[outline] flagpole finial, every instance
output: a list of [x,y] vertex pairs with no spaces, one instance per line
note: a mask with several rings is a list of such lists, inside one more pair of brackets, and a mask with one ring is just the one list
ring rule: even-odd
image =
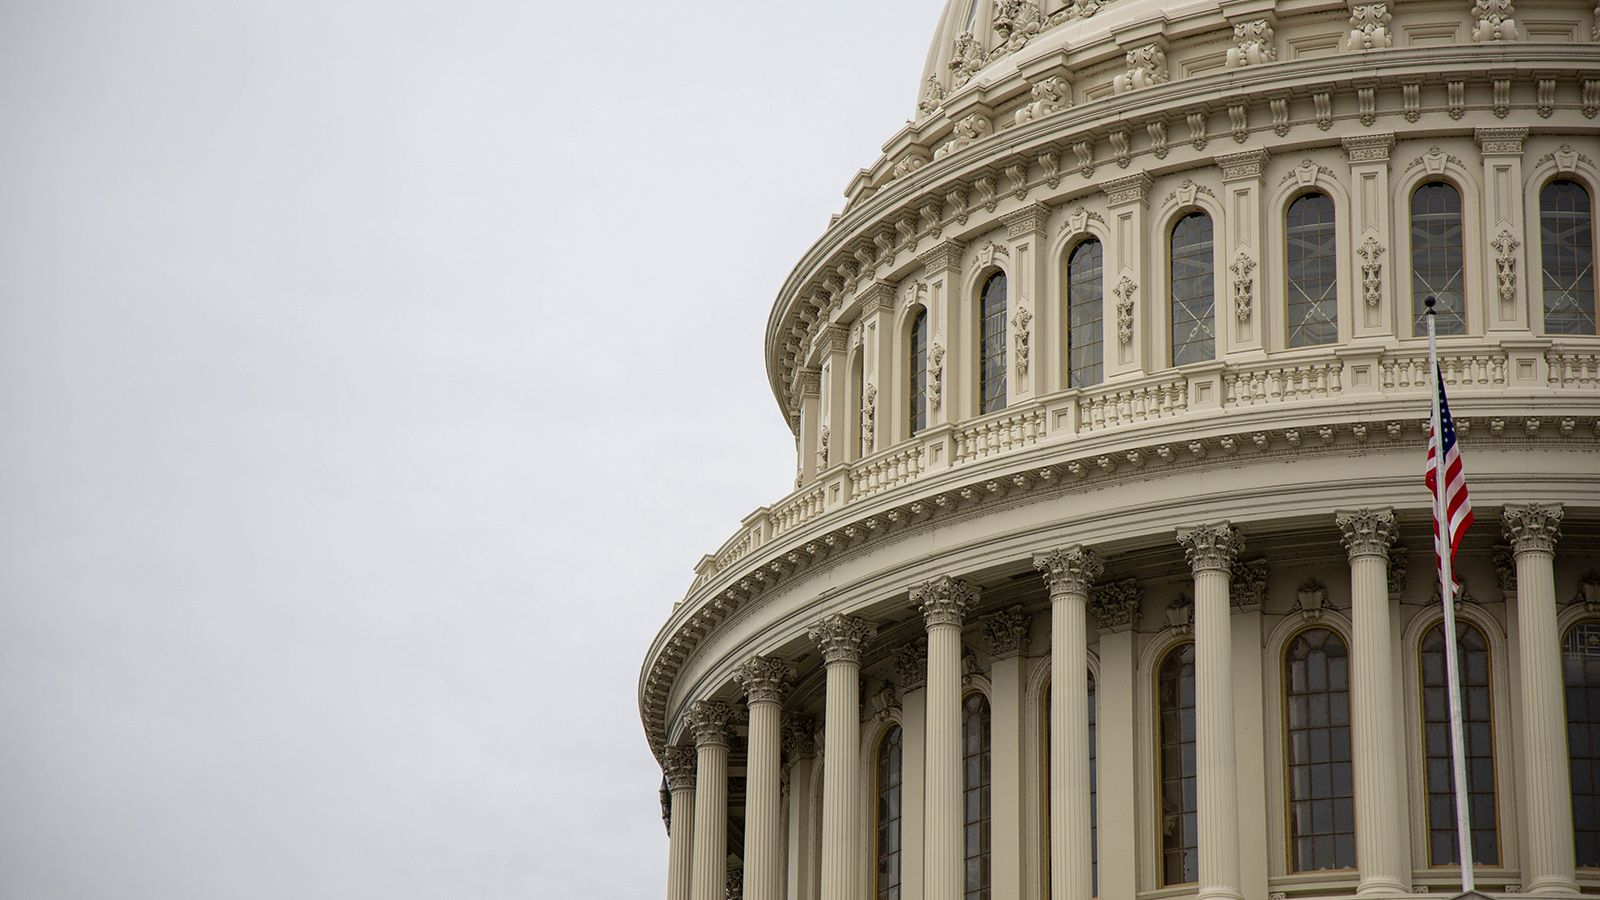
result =
[[1423,301],[1426,308],[1425,314],[1431,316],[1435,315],[1435,311],[1434,308],[1437,302],[1436,297],[1432,295],[1428,295]]

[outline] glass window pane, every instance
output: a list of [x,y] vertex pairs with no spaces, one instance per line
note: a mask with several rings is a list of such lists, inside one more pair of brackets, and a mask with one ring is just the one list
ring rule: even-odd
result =
[[1100,383],[1102,376],[1103,264],[1102,244],[1092,239],[1080,243],[1069,256],[1067,268],[1068,344],[1068,387],[1080,388]]
[[1334,343],[1337,339],[1337,267],[1335,214],[1332,200],[1322,193],[1308,193],[1295,200],[1289,207],[1286,218],[1286,245],[1288,346],[1295,347]]
[[924,309],[917,313],[910,330],[910,347],[909,360],[910,364],[909,405],[909,431],[913,435],[924,429],[927,424],[928,333],[928,312]]
[[1353,773],[1350,765],[1349,728],[1334,724],[1333,709],[1349,704],[1346,688],[1335,672],[1343,669],[1348,653],[1340,635],[1326,628],[1311,628],[1295,636],[1285,648],[1284,682],[1285,706],[1290,711],[1285,724],[1286,760],[1291,809],[1289,832],[1292,862],[1296,871],[1354,867]]
[[988,278],[983,289],[980,307],[980,414],[1003,410],[1006,405],[1006,345],[1007,285],[1004,273],[996,273]]
[[1215,358],[1213,229],[1210,216],[1196,211],[1181,218],[1172,230],[1170,243],[1171,323],[1171,356],[1174,367]]
[[1454,186],[1440,181],[1419,186],[1411,197],[1412,302],[1415,335],[1425,335],[1427,331],[1424,300],[1430,295],[1436,298],[1436,332],[1443,335],[1464,334],[1466,330],[1463,300],[1464,284],[1462,217],[1460,193]]
[[1197,776],[1194,752],[1196,737],[1193,714],[1194,644],[1187,643],[1171,649],[1162,661],[1158,677],[1158,694],[1160,706],[1159,741],[1162,750],[1158,779],[1161,789],[1162,885],[1189,884],[1198,880],[1195,780]]
[[1562,644],[1562,663],[1568,699],[1566,710],[1569,739],[1569,759],[1571,772],[1576,863],[1581,867],[1600,867],[1600,741],[1594,738],[1600,735],[1600,620],[1579,622],[1567,631]]
[[964,835],[966,878],[965,900],[989,900],[990,809],[991,770],[990,765],[991,716],[988,698],[979,692],[967,696],[963,702],[964,792]]
[[[1458,621],[1457,627],[1466,750],[1469,799],[1474,835],[1474,855],[1478,864],[1491,865],[1498,864],[1497,816],[1492,736],[1491,675],[1487,638],[1472,624]],[[1442,622],[1425,632],[1420,647],[1419,669],[1422,675],[1424,748],[1427,761],[1427,787],[1429,798],[1430,866],[1457,865],[1456,820],[1444,659],[1446,651]],[[1475,704],[1468,699],[1477,691],[1481,700]],[[1487,837],[1481,840],[1476,837],[1480,829]]]
[[1542,288],[1545,331],[1551,334],[1596,334],[1596,281],[1594,275],[1595,250],[1591,199],[1588,192],[1575,181],[1562,179],[1550,182],[1540,193],[1540,214]]
[[877,817],[876,826],[876,882],[874,896],[879,900],[890,900],[899,896],[900,874],[900,812],[902,732],[899,726],[894,726],[880,739],[876,762]]

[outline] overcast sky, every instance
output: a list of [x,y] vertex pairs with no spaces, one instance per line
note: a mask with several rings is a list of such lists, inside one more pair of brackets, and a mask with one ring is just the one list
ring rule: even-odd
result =
[[522,2],[6,2],[0,5],[0,897],[15,899],[660,897],[667,842],[634,693],[643,652],[704,553],[714,550],[753,508],[782,496],[793,477],[793,445],[765,383],[761,335],[776,288],[842,202],[841,188],[912,111],[922,59],[940,6],[935,0],[808,0],[802,3]]

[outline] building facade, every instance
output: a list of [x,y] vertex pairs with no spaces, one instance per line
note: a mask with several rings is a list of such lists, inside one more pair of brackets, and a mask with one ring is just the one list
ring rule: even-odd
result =
[[1480,890],[1565,897],[1600,895],[1600,341],[1596,334],[1595,221],[1600,172],[1600,12],[1591,0],[1407,2],[951,0],[940,14],[911,119],[848,185],[846,207],[797,264],[774,303],[766,334],[767,376],[798,443],[795,491],[753,512],[704,560],[646,655],[638,689],[645,734],[667,777],[670,900],[1037,900],[1411,896],[1457,889],[1440,603],[1422,468],[1429,403],[1424,298],[1437,297],[1440,352],[1478,518],[1458,557],[1458,612],[1472,820]]

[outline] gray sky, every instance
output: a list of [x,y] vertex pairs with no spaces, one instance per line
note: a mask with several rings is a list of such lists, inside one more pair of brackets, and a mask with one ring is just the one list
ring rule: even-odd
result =
[[655,897],[663,892],[666,842],[633,692],[644,649],[703,554],[716,548],[752,508],[782,496],[792,476],[793,447],[766,387],[759,342],[774,291],[841,202],[841,188],[909,114],[938,4],[932,0],[832,0],[782,4],[438,2],[11,2],[0,5],[0,799],[0,896],[20,898],[286,898]]

